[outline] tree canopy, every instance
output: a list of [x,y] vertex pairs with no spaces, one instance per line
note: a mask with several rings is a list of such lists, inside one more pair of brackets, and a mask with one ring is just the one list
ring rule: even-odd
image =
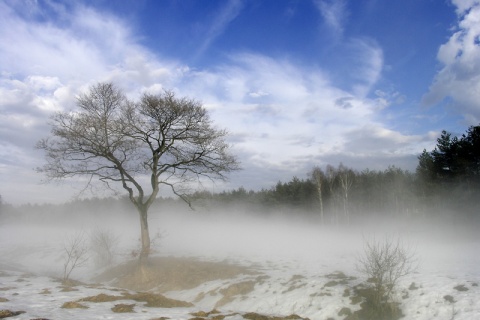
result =
[[480,126],[471,126],[460,138],[452,137],[452,134],[444,130],[438,139],[435,149],[430,152],[424,151],[419,157],[419,164],[416,171],[425,179],[432,181],[445,183],[461,181],[478,184],[480,181]]

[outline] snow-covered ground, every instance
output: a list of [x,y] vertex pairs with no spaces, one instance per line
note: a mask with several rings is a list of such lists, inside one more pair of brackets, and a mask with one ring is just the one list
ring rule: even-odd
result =
[[[172,319],[192,319],[192,312],[218,310],[228,316],[224,319],[243,319],[240,313],[255,312],[267,315],[286,315],[294,314],[311,319],[344,319],[346,315],[338,315],[347,306],[352,312],[360,308],[359,303],[353,304],[350,297],[354,286],[367,280],[356,269],[357,258],[362,254],[365,239],[381,239],[385,236],[397,237],[418,256],[418,268],[416,272],[402,279],[399,286],[398,296],[405,319],[466,319],[480,319],[480,235],[475,229],[459,226],[437,227],[398,222],[391,227],[374,223],[349,228],[322,227],[314,223],[262,219],[224,218],[220,216],[194,213],[168,216],[152,215],[150,221],[152,239],[157,233],[162,236],[156,242],[156,254],[163,256],[193,257],[209,261],[227,261],[251,267],[260,274],[240,275],[233,278],[208,281],[192,289],[164,292],[166,297],[194,303],[194,307],[165,309],[146,307],[141,303],[126,300],[98,303],[86,302],[87,309],[68,309],[60,307],[65,303],[100,294],[118,295],[118,290],[105,284],[100,286],[79,285],[76,291],[66,291],[57,278],[62,276],[64,260],[63,251],[64,242],[72,234],[83,232],[87,235],[94,229],[108,230],[119,237],[115,252],[117,263],[127,260],[138,245],[138,224],[136,220],[118,221],[106,219],[89,219],[80,223],[77,219],[71,223],[48,221],[34,222],[0,221],[0,302],[0,310],[26,311],[8,319],[154,319],[164,317]],[[70,277],[89,283],[99,271],[91,260],[87,266],[75,269]],[[117,303],[135,304],[134,313],[115,313],[110,309]],[[230,292],[230,297],[219,302],[230,288],[239,292]],[[242,283],[248,288],[242,292]]]

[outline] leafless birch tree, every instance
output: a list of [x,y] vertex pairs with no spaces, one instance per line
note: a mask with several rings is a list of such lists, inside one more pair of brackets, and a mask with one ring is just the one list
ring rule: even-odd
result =
[[349,223],[350,219],[349,206],[349,192],[353,184],[354,179],[355,175],[353,171],[345,166],[341,163],[338,168],[338,177],[340,185],[342,191],[343,207],[344,218],[346,223]]
[[316,187],[317,193],[318,198],[319,202],[320,220],[323,225],[324,222],[324,213],[323,198],[323,194],[322,187],[323,189],[323,184],[326,179],[325,173],[322,170],[322,169],[317,166],[315,166],[312,170],[311,174],[312,178],[313,181]]

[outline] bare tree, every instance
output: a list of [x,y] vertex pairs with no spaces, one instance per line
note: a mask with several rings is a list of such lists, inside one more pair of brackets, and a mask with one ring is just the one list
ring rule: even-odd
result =
[[130,102],[121,91],[111,83],[100,83],[91,87],[88,92],[79,96],[77,100],[78,110],[74,112],[58,112],[51,119],[51,137],[38,142],[37,147],[45,150],[47,163],[37,170],[46,174],[49,179],[60,179],[78,176],[87,176],[90,185],[97,178],[111,189],[114,184],[121,185],[128,194],[130,200],[138,211],[140,219],[142,248],[139,258],[142,263],[148,258],[150,251],[150,240],[148,224],[148,210],[157,197],[161,185],[166,186],[187,202],[185,186],[193,180],[198,181],[205,177],[211,179],[226,179],[225,173],[238,169],[238,161],[229,152],[229,146],[225,141],[227,131],[214,128],[205,107],[195,100],[175,97],[174,92],[166,91],[160,95],[144,94],[138,103]]

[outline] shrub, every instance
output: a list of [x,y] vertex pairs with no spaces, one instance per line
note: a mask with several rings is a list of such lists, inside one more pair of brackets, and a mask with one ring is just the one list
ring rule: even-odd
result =
[[386,318],[394,318],[402,314],[398,309],[398,304],[394,298],[394,294],[400,279],[414,272],[416,268],[415,255],[397,239],[386,238],[380,242],[374,239],[371,241],[365,241],[364,248],[364,254],[358,260],[358,270],[368,277],[368,281],[370,284],[370,294],[366,296],[366,302],[379,319]]
[[78,232],[74,234],[69,236],[64,242],[64,257],[63,280],[64,282],[68,282],[70,275],[76,268],[84,266],[88,260],[88,246],[86,245],[85,232]]
[[119,237],[109,230],[103,230],[97,228],[90,233],[90,239],[91,247],[95,255],[95,261],[96,265],[102,267],[111,265],[114,261],[116,249]]

